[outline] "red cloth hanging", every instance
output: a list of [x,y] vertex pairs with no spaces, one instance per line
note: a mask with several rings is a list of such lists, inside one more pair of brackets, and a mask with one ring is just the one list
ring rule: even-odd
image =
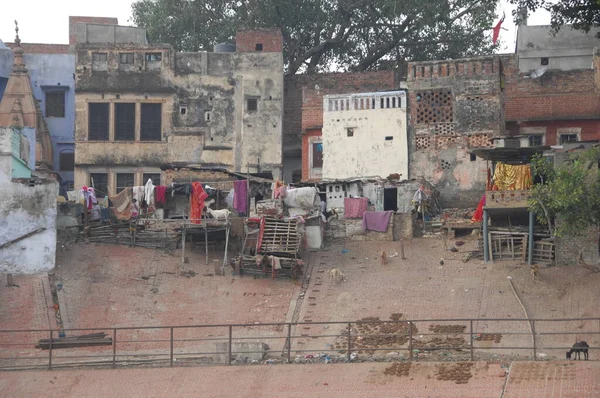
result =
[[192,223],[199,224],[201,223],[202,213],[205,206],[203,201],[208,198],[208,194],[203,190],[201,183],[197,182],[192,182],[192,194],[190,200],[190,212],[189,216]]
[[160,204],[164,205],[166,202],[166,191],[167,187],[165,186],[156,186],[155,189],[155,198],[156,204]]
[[471,220],[473,222],[481,222],[483,219],[483,209],[486,203],[486,197],[487,196],[483,195],[473,216]]
[[503,15],[503,16],[492,30],[493,30],[493,34],[492,38],[493,44],[497,44],[496,43],[499,37],[500,29],[501,31],[501,26],[505,19],[505,15]]

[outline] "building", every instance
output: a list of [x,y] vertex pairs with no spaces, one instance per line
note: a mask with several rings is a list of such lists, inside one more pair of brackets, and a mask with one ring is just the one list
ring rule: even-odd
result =
[[0,182],[2,186],[0,192],[0,272],[23,274],[52,270],[55,264],[56,228],[58,183],[51,176],[52,147],[40,108],[35,97],[21,47],[17,29],[14,52],[14,62],[0,102]]
[[334,180],[360,178],[384,178],[395,173],[404,179],[408,179],[407,101],[406,90],[395,91],[357,94],[329,95],[324,97],[323,124],[321,141],[315,136],[309,154],[309,162],[312,166],[310,172],[316,175],[317,155],[322,163],[322,180]]
[[281,33],[276,30],[249,30],[237,32],[236,47],[228,44],[217,45],[214,52],[178,53],[168,44],[148,44],[144,29],[118,26],[79,23],[77,28],[75,117],[75,188],[92,183],[101,193],[114,194],[124,187],[142,185],[150,177],[158,184],[161,177],[161,165],[196,165],[277,178],[282,178],[283,66]]
[[484,162],[471,153],[472,148],[488,147],[492,146],[492,138],[503,134],[504,128],[504,115],[502,78],[502,65],[498,55],[466,59],[409,63],[407,86],[409,95],[409,175],[411,179],[424,178],[435,185],[440,194],[441,207],[475,207],[485,191],[487,172]]

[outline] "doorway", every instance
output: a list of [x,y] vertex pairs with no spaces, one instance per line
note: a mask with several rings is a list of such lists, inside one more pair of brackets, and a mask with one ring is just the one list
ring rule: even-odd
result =
[[384,191],[384,211],[392,211],[396,212],[398,209],[398,191],[396,187],[392,188],[385,188]]

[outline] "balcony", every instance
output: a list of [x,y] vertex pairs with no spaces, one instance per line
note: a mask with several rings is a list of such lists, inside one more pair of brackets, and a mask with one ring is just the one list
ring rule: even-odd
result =
[[486,191],[486,208],[494,209],[507,208],[528,208],[528,201],[530,197],[530,190],[498,190],[496,191]]

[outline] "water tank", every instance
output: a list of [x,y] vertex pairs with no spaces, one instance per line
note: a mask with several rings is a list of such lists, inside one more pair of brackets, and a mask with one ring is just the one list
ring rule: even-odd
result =
[[236,51],[236,47],[235,44],[225,42],[217,44],[213,47],[213,51],[216,53],[231,53]]

